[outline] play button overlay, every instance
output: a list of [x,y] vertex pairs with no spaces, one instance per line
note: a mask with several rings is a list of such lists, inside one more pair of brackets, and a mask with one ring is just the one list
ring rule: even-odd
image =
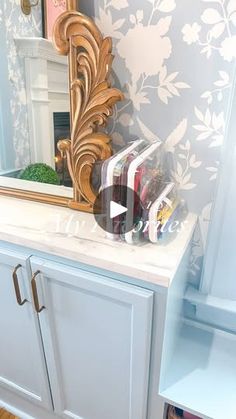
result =
[[125,207],[113,201],[111,201],[110,204],[110,218],[113,219],[116,217],[125,213],[128,211],[128,208]]
[[125,186],[115,185],[104,189],[98,195],[94,205],[94,217],[99,226],[104,230],[109,233],[117,235],[122,235],[131,231],[140,220],[142,216],[142,206],[138,194],[131,189]]

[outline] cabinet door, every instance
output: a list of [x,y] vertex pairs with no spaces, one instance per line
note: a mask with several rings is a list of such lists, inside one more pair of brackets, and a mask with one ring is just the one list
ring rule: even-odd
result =
[[[12,391],[21,396],[42,406],[51,406],[51,401],[48,381],[37,317],[30,301],[31,300],[28,274],[27,269],[27,256],[1,249],[0,250],[0,401],[2,397],[1,388]],[[13,280],[13,273],[16,267],[15,276],[16,286],[19,286],[19,300],[17,303],[16,292]]]
[[39,271],[37,278],[37,288],[40,305],[46,307],[39,315],[54,404],[57,413],[66,418],[89,419],[146,419],[151,331],[153,293],[147,290],[64,265],[31,258],[31,265],[34,273]]

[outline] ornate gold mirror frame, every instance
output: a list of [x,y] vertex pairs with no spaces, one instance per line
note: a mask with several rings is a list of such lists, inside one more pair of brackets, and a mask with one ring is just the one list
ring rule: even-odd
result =
[[67,157],[68,168],[73,182],[73,200],[57,196],[14,189],[0,188],[0,194],[41,202],[65,206],[81,211],[92,212],[96,196],[91,183],[91,177],[95,163],[100,160],[104,160],[110,157],[112,153],[111,144],[111,138],[105,133],[100,131],[100,127],[106,126],[108,118],[112,115],[114,105],[124,97],[120,90],[111,87],[108,79],[111,71],[113,59],[111,38],[103,38],[102,34],[92,19],[78,12],[76,0],[67,0],[67,11],[62,14],[55,23],[53,41],[55,47],[60,54],[69,56],[69,75],[71,118],[71,138],[62,140],[58,144],[59,151]]

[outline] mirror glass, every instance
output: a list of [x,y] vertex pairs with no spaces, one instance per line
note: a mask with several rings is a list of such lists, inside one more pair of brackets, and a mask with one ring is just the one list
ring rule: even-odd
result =
[[0,80],[0,187],[6,187],[62,196],[72,197],[72,183],[67,167],[67,162],[57,149],[57,144],[60,139],[70,138],[70,108],[68,78],[68,62],[67,57],[61,56],[56,52],[50,40],[42,38],[42,16],[40,7],[35,7],[30,17],[22,14],[19,4],[7,12],[0,4],[0,49],[1,55]]

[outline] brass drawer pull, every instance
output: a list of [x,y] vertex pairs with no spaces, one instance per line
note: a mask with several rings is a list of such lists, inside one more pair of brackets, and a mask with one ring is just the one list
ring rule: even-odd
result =
[[12,275],[13,279],[13,280],[15,291],[17,302],[20,306],[23,306],[27,301],[27,299],[22,300],[19,284],[17,273],[17,271],[23,266],[19,264],[18,264],[14,270]]
[[37,289],[36,278],[40,273],[39,269],[38,271],[36,271],[32,277],[31,282],[33,296],[35,309],[37,313],[41,313],[45,308],[45,306],[40,307],[39,302],[38,294]]

